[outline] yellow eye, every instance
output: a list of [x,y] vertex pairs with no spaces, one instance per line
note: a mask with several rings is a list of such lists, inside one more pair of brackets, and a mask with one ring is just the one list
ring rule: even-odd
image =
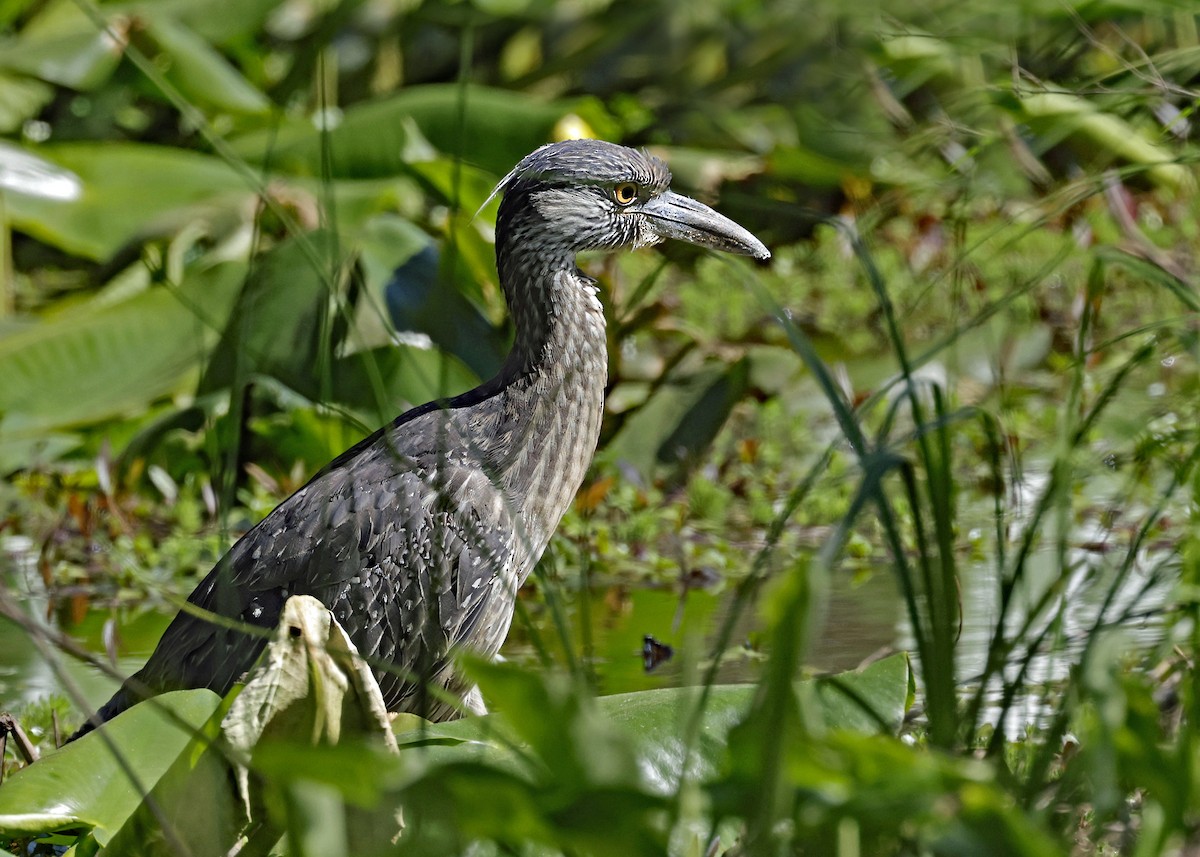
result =
[[638,198],[639,188],[637,184],[630,182],[624,182],[614,186],[613,191],[614,199],[619,205],[626,206],[631,204]]

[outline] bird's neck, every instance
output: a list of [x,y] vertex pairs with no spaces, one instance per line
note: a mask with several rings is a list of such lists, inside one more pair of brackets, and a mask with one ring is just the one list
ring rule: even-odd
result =
[[516,507],[525,532],[523,540],[530,559],[536,561],[579,488],[598,442],[607,376],[606,332],[603,311],[593,282],[575,267],[573,254],[540,252],[501,245],[497,252],[500,278],[515,326],[514,346],[497,380],[492,409],[498,408],[493,463],[500,482]]

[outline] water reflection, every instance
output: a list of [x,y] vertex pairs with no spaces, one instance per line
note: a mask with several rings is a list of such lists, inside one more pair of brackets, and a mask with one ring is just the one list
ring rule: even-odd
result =
[[[545,658],[560,664],[589,663],[599,691],[606,694],[686,684],[699,680],[715,637],[734,604],[731,586],[721,591],[689,590],[684,598],[676,587],[636,588],[615,584],[589,590],[587,598],[569,597],[558,623],[543,600],[527,592],[502,655],[512,661],[534,664]],[[1026,639],[1046,631],[1046,651],[1033,657],[1023,681],[1028,687],[1048,686],[1067,678],[1113,587],[1105,616],[1139,615],[1146,619],[1126,625],[1131,647],[1142,650],[1160,642],[1164,629],[1158,615],[1171,585],[1143,569],[1162,568],[1162,561],[1148,558],[1122,580],[1113,579],[1113,558],[1095,550],[1076,549],[1069,554],[1070,572],[1061,580],[1051,551],[1030,558],[1028,584],[1017,593],[1005,627],[1010,636],[1021,629],[1034,605],[1054,586],[1049,609],[1030,625]],[[890,569],[856,577],[844,571],[834,575],[822,630],[809,653],[808,666],[820,672],[851,669],[886,646],[914,649],[911,631]],[[88,608],[77,618],[48,599],[30,546],[13,537],[0,544],[0,575],[32,615],[65,632],[103,658],[105,626],[111,620],[119,635],[117,668],[126,674],[137,670],[149,655],[174,611],[166,607]],[[958,675],[967,681],[981,674],[998,617],[996,568],[988,561],[964,567],[962,585],[963,623],[957,662]],[[0,708],[18,707],[61,692],[61,682],[20,628],[0,621]],[[723,683],[753,681],[762,662],[759,610],[753,606],[736,619],[731,648],[722,659],[716,676]],[[117,684],[88,666],[63,656],[59,661],[92,707],[105,702]],[[1026,693],[1009,710],[1007,728],[1018,731],[1047,717],[1054,701]],[[675,656],[653,672],[643,670],[642,649],[646,634],[674,648]],[[1003,688],[997,679],[989,685],[983,719],[995,722]],[[1018,646],[1004,676],[1014,680],[1025,654]]]
[[[1164,610],[1174,585],[1173,554],[1142,558],[1129,573],[1122,574],[1115,556],[1094,547],[1068,550],[1065,569],[1060,568],[1057,551],[1046,549],[1028,557],[1024,580],[1014,591],[1004,626],[1006,639],[1016,640],[1001,675],[992,677],[985,690],[980,721],[995,725],[1002,715],[1005,683],[1016,682],[1022,690],[1011,702],[1004,721],[1007,734],[1019,734],[1030,726],[1044,725],[1060,706],[1056,691],[1081,661],[1084,650],[1095,633],[1121,633],[1125,651],[1132,655],[1149,651],[1162,642],[1165,633]],[[1000,581],[994,560],[964,566],[961,577],[962,629],[956,654],[956,672],[965,691],[976,694],[1000,617]],[[911,627],[906,615],[901,617],[896,631],[900,647],[916,650]]]
[[[0,538],[0,582],[26,610],[30,617],[54,629],[64,631],[92,653],[105,658],[104,627],[112,618],[119,637],[119,653],[115,667],[123,673],[133,672],[145,661],[170,619],[169,612],[143,609],[104,609],[84,604],[83,611],[70,602],[55,602],[49,597],[37,568],[32,542],[24,537]],[[62,682],[23,629],[0,619],[0,709],[14,708],[56,695],[64,695]],[[117,683],[93,668],[67,656],[60,655],[55,662],[79,688],[87,704],[94,707],[106,701],[117,688]]]
[[[568,593],[561,624],[543,600],[527,593],[502,655],[515,662],[536,663],[544,656],[557,664],[589,663],[601,694],[673,686],[697,680],[708,659],[717,631],[728,618],[733,600],[731,587],[719,592],[693,588],[683,595],[675,587],[633,588],[615,583],[590,590],[586,599]],[[10,537],[0,560],[0,578],[28,609],[30,615],[71,636],[89,651],[105,658],[105,625],[111,621],[119,635],[117,668],[127,675],[142,666],[175,611],[166,606],[89,607],[79,616],[48,598],[30,546]],[[876,574],[857,582],[841,574],[832,589],[825,632],[815,640],[809,661],[814,669],[827,672],[852,668],[881,647],[893,642],[897,617],[894,587],[888,575]],[[0,620],[0,708],[17,707],[62,692],[59,680],[22,629]],[[720,682],[754,681],[761,659],[758,610],[752,606],[736,619],[731,647],[721,660],[717,675]],[[116,690],[116,683],[91,667],[64,656],[58,661],[80,688],[88,705],[100,705]],[[676,650],[673,658],[649,674],[643,668],[642,651],[644,635],[651,635]]]

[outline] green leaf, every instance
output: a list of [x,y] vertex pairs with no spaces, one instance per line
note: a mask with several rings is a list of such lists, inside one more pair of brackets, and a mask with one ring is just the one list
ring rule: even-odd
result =
[[[589,697],[582,693],[570,677],[561,673],[539,674],[494,662],[471,661],[464,666],[467,674],[478,682],[485,697],[504,712],[504,720],[560,783],[571,785],[621,786],[636,782],[637,761],[626,736],[615,729]],[[579,741],[579,735],[588,735],[588,741]]]
[[[548,755],[561,765],[581,751],[564,745],[569,740],[555,733],[565,719],[575,716],[564,700],[569,698],[569,684],[490,664],[479,677],[489,699],[498,692],[497,707],[503,714],[428,725],[398,733],[398,743],[403,746],[438,746],[440,761],[496,759],[506,756],[514,763],[512,736],[527,743],[541,757]],[[678,739],[699,695],[699,688],[670,688],[598,697],[594,705],[604,722],[631,740],[643,786],[657,794],[674,794],[685,766],[684,748]],[[860,670],[799,682],[798,689],[815,693],[817,714],[826,728],[867,732],[896,731],[903,719],[909,700],[911,673],[906,654],[898,653]],[[757,690],[757,685],[721,685],[710,688],[688,773],[701,779],[715,775],[723,761],[729,729],[741,722]]]
[[[279,0],[157,0],[152,8],[156,11],[167,11],[181,24],[187,27],[198,36],[215,44],[241,44],[252,41],[271,12],[279,8]],[[255,50],[254,45],[249,45],[246,50]]]
[[0,133],[12,134],[20,130],[26,121],[36,115],[55,95],[52,87],[33,78],[0,72]]
[[45,433],[40,431],[33,433],[5,433],[0,421],[0,474],[6,474],[25,468],[37,469],[42,465],[55,461],[80,446],[83,440],[79,435],[63,433]]
[[358,265],[370,299],[361,301],[356,307],[354,323],[356,345],[361,349],[376,347],[393,341],[392,325],[388,323],[389,312],[386,307],[386,293],[396,271],[433,246],[433,242],[426,233],[410,221],[391,213],[382,213],[369,218],[356,229],[357,245],[359,252]]
[[[466,287],[464,265],[443,258],[434,244],[428,244],[398,267],[394,266],[378,291],[380,304],[386,304],[390,320],[400,331],[424,333],[442,350],[454,355],[471,367],[480,378],[489,378],[496,374],[502,364],[505,347],[499,332],[462,292]],[[456,284],[447,281],[452,277],[460,281]]]
[[781,146],[770,155],[770,170],[772,175],[793,180],[818,187],[838,187],[848,176],[863,171],[860,163],[847,160],[841,160],[811,149],[799,146]]
[[185,26],[165,15],[151,14],[145,25],[145,33],[157,46],[162,53],[167,69],[167,78],[187,97],[197,102],[233,113],[246,114],[264,114],[270,109],[270,101],[205,41]]
[[814,683],[821,717],[827,729],[845,729],[866,733],[881,731],[893,734],[899,731],[912,698],[914,680],[907,654],[900,652],[878,661],[862,669],[817,679]]
[[486,13],[500,17],[511,17],[520,15],[528,10],[534,0],[472,0],[472,5]]
[[731,365],[711,364],[689,374],[679,372],[653,391],[648,401],[627,420],[607,449],[609,454],[632,465],[646,478],[652,477],[658,469],[670,469],[676,478],[690,470],[711,445],[735,405],[749,390],[750,361],[743,359]]
[[[201,732],[174,758],[170,767],[106,845],[101,854],[116,857],[135,853],[143,857],[174,857],[185,849],[193,857],[225,857],[234,846],[245,821],[238,808],[231,783],[232,773],[218,741],[220,712],[225,708],[218,699],[218,714],[205,723]],[[188,693],[204,693],[214,700],[216,696],[208,691],[188,691]],[[136,706],[132,711],[147,707],[153,702]],[[96,842],[105,844],[101,836],[95,835]]]
[[[520,158],[549,139],[555,123],[574,108],[571,103],[550,102],[523,94],[477,86],[441,85],[412,86],[395,95],[349,108],[324,139],[312,122],[295,122],[278,133],[271,131],[255,132],[233,141],[234,150],[243,157],[301,174],[320,175],[323,155],[327,146],[334,177],[365,178],[394,175],[405,172],[413,161],[428,159],[429,155],[414,157],[409,148],[426,140],[442,153],[453,155],[461,152],[468,163],[496,175],[504,175]],[[465,95],[464,110],[460,113],[460,98]]]
[[[416,818],[416,842],[424,845],[432,830],[450,830],[464,839],[481,838],[505,842],[535,841],[600,854],[662,853],[653,819],[666,798],[678,794],[683,775],[709,782],[725,764],[727,735],[744,717],[758,686],[718,686],[710,689],[694,748],[687,754],[682,738],[700,692],[699,688],[656,690],[591,699],[565,675],[538,675],[497,664],[470,663],[468,670],[500,712],[491,716],[423,726],[398,737],[410,781],[402,788],[406,817],[411,809]],[[898,655],[838,678],[839,691],[826,678],[799,683],[799,691],[812,693],[827,727],[853,735],[852,728],[878,732],[881,722],[893,728],[901,719],[910,688],[907,657]],[[863,716],[858,706],[846,707],[847,691],[879,715]],[[620,836],[608,820],[620,819]],[[455,850],[445,842],[431,851]],[[636,776],[629,766],[631,756],[636,764]]]
[[369,347],[394,341],[393,329],[425,333],[439,349],[457,356],[481,378],[490,378],[497,372],[508,347],[502,336],[471,298],[483,302],[480,282],[495,282],[494,245],[482,239],[477,228],[458,228],[455,240],[436,243],[412,222],[391,214],[379,214],[364,222],[354,233],[362,275],[371,299],[357,302],[354,341]]
[[179,390],[192,379],[217,338],[212,325],[224,323],[244,275],[240,264],[229,263],[189,275],[178,292],[162,287],[150,288],[116,304],[85,304],[0,339],[0,374],[6,381],[0,388],[0,443],[26,443],[49,430],[91,423],[118,415],[144,410],[154,400]]
[[[107,32],[99,27],[78,5],[67,0],[47,3],[18,36],[5,39],[0,44],[0,68],[19,72],[72,89],[85,91],[95,89],[109,79],[124,54],[123,47]],[[110,20],[110,26],[119,34],[126,24]]]
[[[9,777],[0,791],[0,834],[7,836],[29,836],[81,828],[95,829],[97,839],[103,841],[127,820],[144,798],[139,790],[149,788],[159,781],[192,740],[192,734],[176,720],[193,729],[199,729],[218,708],[221,699],[207,689],[162,694],[151,704],[138,705],[103,726],[103,734],[92,732]],[[124,770],[116,763],[105,737],[113,742],[139,783],[135,787]]]
[[320,394],[328,391],[327,344],[338,340],[330,328],[337,320],[329,318],[331,299],[340,284],[342,263],[337,238],[322,230],[288,239],[259,258],[239,297],[200,385],[201,393],[232,387],[255,375],[268,375],[311,399],[329,398]]
[[[213,205],[203,212],[203,220],[211,224],[221,212],[240,219],[252,192],[237,172],[217,158],[179,149],[108,141],[101,143],[72,143],[38,146],[36,154],[65,170],[80,184],[79,192],[49,198],[33,189],[14,188],[4,199],[9,219],[16,228],[65,251],[96,260],[109,259],[125,242],[160,231],[173,231],[182,224],[167,219],[167,214],[204,201]],[[192,212],[188,219],[195,222],[201,212]]]
[[251,766],[256,775],[281,783],[301,779],[325,785],[335,789],[349,802],[362,806],[370,806],[377,802],[391,779],[395,779],[394,750],[384,746],[383,742],[362,740],[360,736],[347,735],[341,743],[313,745],[309,740],[286,740],[271,736],[256,746]]
[[[327,232],[314,232],[283,242],[261,257],[238,300],[199,386],[202,393],[226,389],[250,379],[271,379],[312,402],[337,401],[363,414],[365,423],[374,426],[392,418],[402,406],[419,404],[471,388],[477,379],[456,360],[434,350],[408,345],[388,345],[330,358],[328,352],[346,340],[357,345],[359,334],[350,332],[341,314],[330,316],[332,291],[341,288],[339,239]],[[357,317],[380,310],[378,305],[352,308],[348,314]]]
[[456,358],[437,350],[411,345],[391,345],[338,358],[333,365],[332,397],[361,414],[367,425],[379,425],[393,418],[403,409],[467,391],[477,384],[479,378]]
[[1191,175],[1171,151],[1161,146],[1121,117],[1102,110],[1086,100],[1066,92],[1047,91],[1029,94],[1020,98],[1020,105],[1030,121],[1058,126],[1083,137],[1133,164],[1147,167],[1147,174],[1156,182],[1175,189],[1193,188],[1195,183]]
[[307,741],[283,741],[270,736],[256,746],[251,766],[255,774],[254,782],[262,784],[269,823],[260,827],[250,838],[274,841],[282,830],[287,832],[289,853],[319,855],[335,854],[366,855],[393,853],[398,831],[404,826],[403,817],[397,810],[401,802],[389,792],[407,768],[392,750],[385,749],[380,742],[344,732],[338,745],[313,745]]

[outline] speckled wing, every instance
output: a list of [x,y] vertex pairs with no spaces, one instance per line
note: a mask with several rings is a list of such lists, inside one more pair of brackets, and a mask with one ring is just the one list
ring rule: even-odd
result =
[[[449,459],[431,448],[405,455],[390,447],[386,433],[358,446],[353,467],[340,467],[345,455],[289,498],[235,544],[188,599],[195,606],[244,625],[273,628],[289,595],[309,593],[327,605],[374,669],[389,710],[432,710],[438,707],[419,690],[431,683],[464,691],[448,672],[446,655],[451,647],[464,646],[493,655],[507,634],[517,583],[514,561],[515,527],[507,500],[475,461]],[[254,636],[181,611],[173,621],[144,669],[134,679],[156,691],[184,687],[208,687],[223,695],[253,663],[265,644],[266,635]],[[132,702],[115,699],[100,713],[106,720]]]

